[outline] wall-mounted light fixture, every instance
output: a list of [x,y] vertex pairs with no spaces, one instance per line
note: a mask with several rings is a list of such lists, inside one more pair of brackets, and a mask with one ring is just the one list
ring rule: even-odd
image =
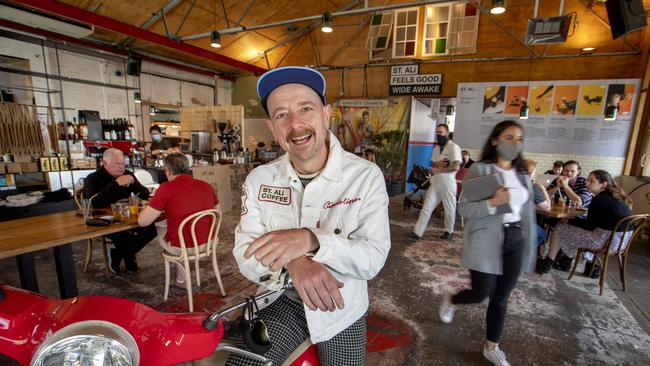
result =
[[221,48],[220,37],[220,35],[218,31],[212,31],[211,34],[211,41],[210,46],[214,48]]
[[141,93],[139,91],[135,91],[134,94],[134,102],[137,103],[141,103]]
[[327,12],[322,14],[322,24],[321,31],[325,33],[330,33],[333,31],[332,24],[332,14],[329,12]]
[[519,115],[519,119],[528,119],[529,117],[529,111],[530,109],[526,102],[524,102],[520,109]]
[[152,116],[156,115],[156,110],[155,106],[151,105],[150,104],[149,110],[149,114]]
[[504,13],[506,9],[506,1],[504,0],[493,0],[492,2],[492,6],[490,10],[490,13],[496,15]]
[[604,118],[605,121],[612,121],[616,120],[617,115],[619,107],[618,109],[618,107],[614,105],[611,105],[606,108]]

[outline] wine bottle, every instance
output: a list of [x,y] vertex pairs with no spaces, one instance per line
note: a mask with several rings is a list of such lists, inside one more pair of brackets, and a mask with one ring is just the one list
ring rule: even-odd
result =
[[80,137],[83,141],[84,140],[88,139],[88,129],[84,114],[82,115],[80,119]]
[[71,121],[69,119],[66,124],[66,131],[67,139],[69,140],[73,140],[74,138],[74,127]]
[[117,127],[115,121],[115,119],[114,118],[111,124],[111,128],[110,130],[111,138],[112,140],[116,140],[118,139],[117,134],[117,130],[116,132]]
[[126,120],[124,122],[124,130],[125,140],[132,140],[131,133],[129,126],[129,122],[128,124]]
[[76,117],[73,117],[73,122],[72,122],[74,133],[74,141],[76,141],[80,139],[80,134],[79,125],[76,119]]
[[66,138],[66,127],[63,121],[59,121],[57,124],[57,133],[59,140],[65,140]]
[[109,120],[103,120],[104,139],[106,140],[110,140],[111,138],[111,132],[110,127]]

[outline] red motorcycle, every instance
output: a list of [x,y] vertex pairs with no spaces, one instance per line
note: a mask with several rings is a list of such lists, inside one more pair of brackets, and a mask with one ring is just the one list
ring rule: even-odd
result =
[[[289,280],[278,290],[267,290],[245,301],[213,314],[199,313],[161,313],[147,306],[121,298],[98,296],[83,296],[62,300],[52,299],[27,291],[6,286],[0,288],[0,354],[6,355],[22,365],[38,366],[69,365],[89,366],[112,365],[222,365],[227,357],[227,352],[234,353],[271,365],[271,361],[261,355],[269,349],[271,344],[265,324],[253,314],[257,302],[269,300],[273,296],[279,296],[281,290],[292,287]],[[319,366],[318,354],[315,347],[308,340],[285,361],[286,366]],[[249,315],[240,321],[225,320],[224,315],[242,308]],[[227,339],[241,338],[242,332],[245,343],[252,351],[241,349]]]

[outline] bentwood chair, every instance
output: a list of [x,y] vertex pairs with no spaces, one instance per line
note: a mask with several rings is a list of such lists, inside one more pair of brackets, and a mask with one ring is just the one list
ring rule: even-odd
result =
[[[593,253],[596,261],[601,267],[601,273],[599,281],[600,290],[598,295],[602,295],[607,270],[608,260],[610,256],[616,256],[618,259],[619,268],[623,291],[626,292],[626,270],[627,262],[631,246],[636,237],[641,231],[643,227],[647,222],[650,215],[646,214],[641,214],[637,215],[632,215],[619,220],[603,248],[598,249],[584,248],[579,248],[577,252],[575,261],[568,279],[569,281],[574,274],[582,253]],[[595,267],[593,266],[588,276],[591,276]],[[601,261],[599,255],[602,255],[603,259]]]
[[[222,296],[226,296],[219,272],[216,255],[216,249],[219,242],[219,232],[222,215],[220,211],[215,209],[208,209],[188,216],[181,223],[178,229],[178,234],[180,242],[180,250],[174,247],[164,246],[163,255],[165,270],[165,281],[164,300],[167,300],[169,291],[170,281],[170,263],[174,262],[182,266],[185,276],[185,283],[188,294],[189,307],[189,311],[193,313],[192,283],[192,279],[190,267],[190,261],[194,261],[194,268],[196,277],[197,285],[200,286],[200,279],[199,262],[201,258],[210,258],[212,263],[213,270],[217,280]],[[210,227],[206,243],[199,243],[197,237],[196,228],[197,222],[202,221],[209,220]],[[190,238],[186,238],[183,234],[187,225],[190,229]],[[191,243],[186,242],[187,239],[191,239]]]
[[[105,237],[96,238],[101,242],[101,247],[104,263],[105,272],[109,272],[109,266],[107,246],[107,241]],[[93,239],[87,239],[87,246],[86,257],[84,263],[84,272],[86,272],[89,264],[92,258],[93,248]],[[82,209],[83,192],[83,188],[79,188],[74,191],[74,200],[77,205],[78,209]]]

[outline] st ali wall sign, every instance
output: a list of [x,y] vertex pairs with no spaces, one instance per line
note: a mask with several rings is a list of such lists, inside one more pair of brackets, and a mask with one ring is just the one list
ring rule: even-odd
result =
[[412,65],[407,65],[391,66],[390,84],[390,95],[438,95],[441,93],[442,79],[442,74],[419,74],[419,65],[416,64]]

